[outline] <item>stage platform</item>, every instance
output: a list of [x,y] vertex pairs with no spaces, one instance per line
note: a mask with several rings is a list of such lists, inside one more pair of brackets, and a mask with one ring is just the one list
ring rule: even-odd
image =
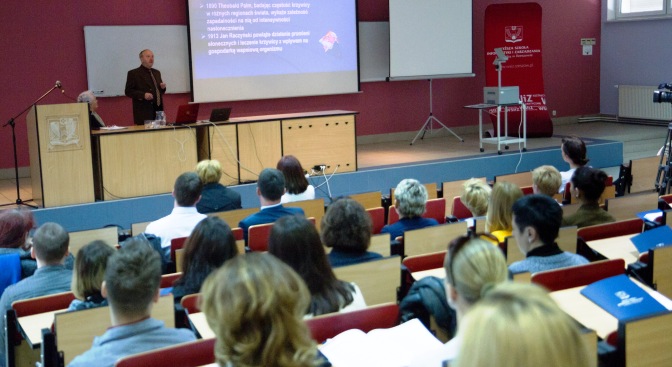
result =
[[[357,144],[359,171],[349,173],[327,172],[327,176],[312,176],[310,182],[317,187],[317,196],[324,198],[327,205],[334,198],[344,195],[372,191],[380,191],[385,195],[403,178],[414,178],[424,183],[436,182],[439,186],[443,182],[485,176],[491,181],[495,176],[531,170],[543,164],[550,164],[561,170],[567,170],[567,164],[562,160],[559,147],[563,135],[557,134],[550,138],[528,139],[528,152],[519,152],[516,145],[499,156],[493,146],[485,146],[486,152],[480,153],[478,147],[478,136],[469,133],[463,134],[464,144],[452,136],[433,137],[429,135],[410,146],[410,139],[391,142]],[[114,224],[129,230],[132,223],[151,221],[164,216],[172,210],[173,200],[169,193],[144,197],[54,208],[38,209],[34,211],[38,224],[52,221],[60,223],[69,231],[87,230]],[[623,142],[583,136],[587,144],[591,165],[598,168],[615,167],[623,162]],[[255,184],[231,186],[241,194],[243,208],[258,207]]]

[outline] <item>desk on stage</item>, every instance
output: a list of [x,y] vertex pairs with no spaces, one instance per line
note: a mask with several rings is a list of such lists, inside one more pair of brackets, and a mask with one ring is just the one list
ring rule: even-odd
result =
[[134,126],[119,130],[102,130],[93,132],[95,192],[97,200],[108,200],[166,193],[171,192],[175,178],[185,171],[193,171],[197,162],[204,159],[218,159],[222,165],[223,175],[221,182],[226,185],[233,185],[256,180],[258,174],[263,168],[274,167],[282,155],[295,155],[305,168],[321,165],[327,165],[325,173],[339,172],[352,172],[357,170],[356,151],[355,112],[334,110],[327,111],[243,117],[215,123],[200,123],[145,130],[144,126]]

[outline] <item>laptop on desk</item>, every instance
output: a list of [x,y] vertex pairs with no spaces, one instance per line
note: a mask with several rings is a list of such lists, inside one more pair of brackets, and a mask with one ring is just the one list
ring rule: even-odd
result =
[[180,105],[179,104],[177,112],[176,117],[173,123],[175,125],[194,123],[197,121],[199,106],[196,102],[192,104],[188,104]]
[[232,108],[218,108],[212,110],[211,113],[209,120],[211,122],[215,122],[228,121],[230,117],[231,109]]

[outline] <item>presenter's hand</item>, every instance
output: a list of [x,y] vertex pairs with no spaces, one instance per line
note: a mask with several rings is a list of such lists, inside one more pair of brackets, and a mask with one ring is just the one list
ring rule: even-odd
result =
[[150,93],[145,93],[145,95],[144,96],[145,100],[149,101],[153,100],[153,95]]
[[166,89],[166,83],[162,82],[161,84],[160,82],[160,88],[162,89]]

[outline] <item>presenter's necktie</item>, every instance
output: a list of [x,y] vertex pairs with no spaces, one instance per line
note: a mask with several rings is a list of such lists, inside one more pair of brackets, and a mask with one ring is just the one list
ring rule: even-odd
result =
[[157,101],[157,106],[161,106],[161,92],[158,85],[156,80],[151,69],[149,70],[154,86],[156,91]]

